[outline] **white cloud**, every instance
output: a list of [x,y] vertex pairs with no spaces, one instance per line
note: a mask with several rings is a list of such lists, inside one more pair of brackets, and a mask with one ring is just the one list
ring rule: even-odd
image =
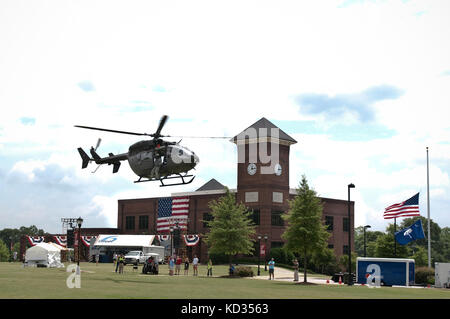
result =
[[[162,134],[174,135],[220,135],[233,136],[264,116],[270,120],[313,120],[324,134],[297,134],[285,131],[300,142],[291,148],[291,187],[295,187],[304,172],[321,195],[346,199],[346,184],[353,181],[359,222],[370,222],[384,209],[384,205],[425,187],[425,147],[430,146],[430,179],[432,196],[448,204],[444,195],[449,193],[450,133],[449,125],[450,77],[441,76],[450,66],[450,33],[447,1],[365,1],[339,8],[340,2],[259,1],[255,2],[229,1],[225,4],[202,1],[138,1],[125,5],[112,1],[50,1],[43,4],[26,1],[3,1],[0,7],[0,102],[7,110],[0,119],[0,170],[17,173],[34,183],[38,172],[48,173],[52,165],[67,173],[60,176],[62,185],[113,185],[107,194],[92,194],[79,208],[107,218],[109,224],[114,222],[113,207],[122,196],[154,196],[170,192],[150,183],[132,184],[136,177],[125,162],[114,176],[109,167],[103,167],[94,175],[90,173],[96,166],[83,170],[76,147],[90,148],[101,137],[100,154],[127,152],[128,146],[140,139],[132,136],[104,133],[74,128],[75,124],[150,133],[155,130],[162,114],[171,116]],[[355,119],[348,114],[336,121],[327,121],[326,117],[301,114],[293,98],[299,94],[310,93],[333,96],[358,92],[380,85],[389,85],[405,91],[398,99],[380,101],[372,105],[376,123],[395,132],[393,136],[360,141],[341,140],[327,130],[339,124],[344,131],[355,126]],[[196,180],[188,187],[171,189],[193,190],[213,177],[233,188],[236,178],[236,147],[226,140],[218,141],[185,139],[181,142],[200,156]],[[89,82],[91,90],[86,92],[78,86]],[[22,118],[34,119],[34,125],[24,125]],[[448,225],[450,221],[440,210],[437,214]]]

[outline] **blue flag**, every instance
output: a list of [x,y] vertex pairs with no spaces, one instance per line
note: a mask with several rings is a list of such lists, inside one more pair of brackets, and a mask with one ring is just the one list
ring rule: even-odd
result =
[[421,219],[419,219],[413,224],[409,227],[401,230],[395,233],[395,238],[399,244],[404,245],[405,245],[412,241],[419,239],[425,238],[425,237],[422,225]]

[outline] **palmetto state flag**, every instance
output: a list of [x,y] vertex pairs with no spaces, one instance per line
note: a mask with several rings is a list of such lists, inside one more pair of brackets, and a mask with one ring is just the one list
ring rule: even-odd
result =
[[422,225],[422,221],[419,219],[412,225],[395,233],[395,238],[399,244],[404,245],[414,240],[425,238],[425,236]]
[[420,216],[419,207],[419,192],[417,194],[405,201],[397,204],[394,204],[386,208],[384,214],[384,219],[389,219],[401,217],[405,217]]
[[187,225],[189,210],[189,197],[174,197],[160,198],[158,201],[158,207],[157,230],[159,232],[166,232],[170,230],[170,227],[175,227],[177,224],[180,229],[187,229]]

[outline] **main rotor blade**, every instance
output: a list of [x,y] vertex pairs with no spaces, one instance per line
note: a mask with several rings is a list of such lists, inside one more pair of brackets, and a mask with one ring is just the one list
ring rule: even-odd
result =
[[150,136],[157,138],[161,136],[160,133],[161,131],[168,119],[168,117],[167,115],[163,115],[161,118],[157,131],[153,134],[150,134]]
[[86,126],[75,125],[75,127],[87,129],[89,129],[103,131],[115,133],[125,134],[141,136],[152,136],[152,134],[142,133],[131,132],[115,130],[99,128]]
[[180,138],[202,138],[219,139],[229,139],[232,137],[218,136],[178,136],[166,135],[163,137]]

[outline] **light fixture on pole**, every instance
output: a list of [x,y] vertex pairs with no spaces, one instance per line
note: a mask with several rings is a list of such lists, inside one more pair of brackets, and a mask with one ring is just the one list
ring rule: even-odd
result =
[[351,182],[348,186],[348,260],[348,285],[352,285],[351,258],[351,216],[350,212],[351,208],[350,201],[350,190],[351,188],[355,188],[355,185]]
[[78,257],[77,264],[79,268],[79,264],[81,256],[81,228],[83,221],[84,220],[80,217],[76,220],[78,227]]
[[367,225],[363,227],[364,233],[364,257],[366,257],[366,230],[367,228],[371,228],[371,226],[369,225]]

